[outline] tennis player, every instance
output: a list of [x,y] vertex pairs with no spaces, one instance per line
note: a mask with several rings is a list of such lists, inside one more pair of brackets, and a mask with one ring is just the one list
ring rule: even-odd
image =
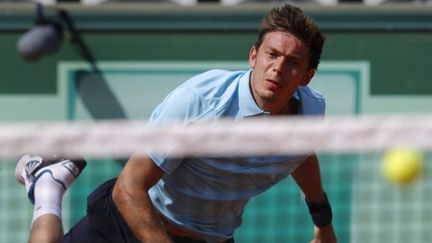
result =
[[[148,155],[131,157],[118,177],[106,182],[89,195],[87,215],[64,236],[61,230],[60,210],[61,198],[64,192],[83,168],[70,160],[61,160],[57,163],[45,163],[43,158],[27,155],[20,159],[17,168],[17,176],[26,186],[30,198],[34,201],[35,210],[30,242],[154,242],[158,243],[173,242],[234,242],[234,232],[241,225],[243,211],[250,198],[264,192],[288,176],[292,176],[304,194],[314,226],[312,243],[335,243],[336,237],[332,225],[332,214],[330,204],[321,184],[319,164],[315,154],[285,156],[206,158],[201,157],[173,158],[167,154],[148,153]],[[263,20],[257,42],[251,49],[249,55],[250,70],[242,71],[211,70],[191,78],[170,93],[152,114],[149,122],[153,125],[180,122],[186,125],[198,121],[214,121],[221,118],[244,119],[260,116],[295,115],[324,115],[325,99],[317,92],[307,86],[317,70],[325,38],[314,22],[298,8],[288,5],[272,9]]]

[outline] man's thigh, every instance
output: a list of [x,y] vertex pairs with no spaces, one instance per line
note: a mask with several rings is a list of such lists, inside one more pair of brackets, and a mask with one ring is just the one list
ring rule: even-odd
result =
[[[62,243],[138,243],[140,242],[135,236],[124,220],[114,203],[112,199],[112,192],[116,179],[116,178],[104,183],[90,194],[87,199],[87,215],[76,224],[73,227],[63,238]],[[191,238],[171,236],[172,243],[206,243],[202,241]],[[229,239],[223,243],[233,243],[234,239]]]
[[115,183],[116,179],[112,179],[104,183],[90,194],[87,199],[87,215],[82,219],[64,236],[63,243],[70,243],[74,242],[81,243],[99,242],[114,243],[124,242],[125,243],[136,243],[140,242],[132,232],[122,217],[115,205],[112,199],[112,189]]

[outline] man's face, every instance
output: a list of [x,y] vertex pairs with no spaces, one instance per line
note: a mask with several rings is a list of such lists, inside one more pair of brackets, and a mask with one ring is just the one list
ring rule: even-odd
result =
[[253,70],[251,77],[251,89],[256,102],[264,110],[276,114],[281,113],[297,89],[299,85],[307,85],[313,76],[315,71],[308,67],[309,61],[309,47],[291,33],[275,31],[276,32],[270,32],[265,35],[261,45],[258,50],[254,46],[250,52],[249,63]]

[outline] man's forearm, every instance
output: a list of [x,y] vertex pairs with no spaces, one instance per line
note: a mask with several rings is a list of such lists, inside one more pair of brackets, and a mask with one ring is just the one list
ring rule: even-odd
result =
[[333,243],[337,242],[335,233],[332,224],[332,215],[331,208],[325,193],[322,188],[319,165],[316,155],[311,155],[292,175],[294,179],[306,196],[306,201],[314,223],[315,224],[314,231],[314,240],[310,243]]
[[116,205],[126,222],[134,233],[137,238],[143,242],[156,242],[160,243],[171,242],[169,237],[166,233],[153,207],[147,192],[142,190],[136,190],[132,188],[126,188],[119,183],[118,182],[113,191],[113,199]]
[[131,229],[137,238],[144,242],[150,242],[165,243],[170,242],[169,236],[166,233],[162,226],[154,209],[148,194],[148,190],[158,182],[164,173],[148,156],[132,156],[128,161],[119,176],[114,187],[112,195],[114,202],[128,225]]
[[292,176],[297,184],[298,184],[300,188],[310,202],[319,202],[323,200],[325,196],[324,193],[321,182],[321,178],[319,164],[316,155],[312,155],[298,168],[292,173]]

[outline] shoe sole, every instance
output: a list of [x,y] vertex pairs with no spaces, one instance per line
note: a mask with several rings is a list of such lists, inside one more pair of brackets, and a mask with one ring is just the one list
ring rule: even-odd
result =
[[17,167],[16,165],[15,172],[15,176],[19,183],[23,185],[25,185],[25,180],[23,176],[20,174],[24,171],[25,167],[26,163],[27,165],[28,160],[25,160],[24,157],[29,157],[29,155],[22,155],[18,160]]
[[[25,179],[21,174],[29,160],[25,160],[24,157],[27,156],[29,157],[29,155],[24,155],[19,158],[15,171],[15,176],[19,183],[23,185],[25,185]],[[42,163],[36,168],[34,170],[32,173],[33,176],[40,170],[43,168],[53,164],[59,163],[64,161],[67,159],[60,159],[56,156],[52,158],[54,159],[46,160],[42,159]],[[70,161],[79,169],[79,173],[75,176],[78,176],[86,166],[87,162],[83,159],[79,159],[75,161]]]

